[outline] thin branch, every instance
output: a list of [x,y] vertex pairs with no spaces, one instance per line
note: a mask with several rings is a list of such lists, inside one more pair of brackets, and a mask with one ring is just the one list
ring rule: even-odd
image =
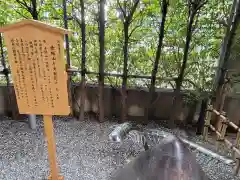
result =
[[[19,0],[16,0],[17,3],[21,4],[22,6],[29,7],[28,4],[26,3],[26,1],[23,0],[21,1]],[[23,1],[23,2],[22,2]]]
[[26,19],[27,19],[29,18],[18,11],[16,10],[18,9],[13,8],[14,11],[18,14]]
[[135,0],[134,4],[131,10],[130,9],[130,13],[126,18],[126,22],[130,24],[134,13],[135,12],[137,7],[139,3],[139,0]]
[[[129,43],[134,42],[132,43],[137,42],[140,40],[129,38]],[[121,41],[120,41],[121,43],[123,42]]]
[[19,0],[16,0],[17,3],[29,12],[30,12],[31,14],[32,10],[30,6],[28,6],[28,4],[23,0],[23,2]]
[[144,10],[141,10],[136,16],[132,18],[132,20],[128,23],[130,24],[138,18],[139,16],[143,18],[143,14]]
[[[166,70],[169,68],[163,68],[163,70],[165,73],[167,77],[172,77],[173,77],[173,73],[172,75],[171,71]],[[164,57],[162,57],[162,65],[165,66],[166,66]],[[170,75],[171,76],[169,76],[169,75]]]
[[229,26],[228,25],[227,22],[223,19],[219,20],[217,20],[219,24],[224,26],[225,28]]
[[77,15],[72,15],[72,17],[76,22],[79,26],[81,29],[81,24],[82,24],[80,19],[75,16]]
[[203,2],[198,5],[197,10],[199,10],[206,4],[208,0],[204,0]]
[[140,24],[136,25],[129,34],[128,37],[129,38],[130,38],[134,31],[138,28],[142,26],[143,22],[143,18],[142,17]]
[[192,28],[192,32],[194,32],[197,26],[198,21],[199,19],[200,11],[198,11],[195,18],[195,22]]
[[121,5],[119,1],[120,0],[117,0],[117,3],[123,14],[124,20],[126,18],[126,14]]

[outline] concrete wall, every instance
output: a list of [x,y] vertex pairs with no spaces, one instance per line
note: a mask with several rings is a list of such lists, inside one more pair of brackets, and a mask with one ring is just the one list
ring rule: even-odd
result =
[[[132,117],[137,120],[143,119],[144,113],[144,109],[147,104],[147,97],[148,91],[139,89],[130,89],[127,91],[128,99],[127,97],[128,116]],[[161,120],[161,119],[166,120],[169,116],[172,111],[171,106],[173,94],[171,90],[159,89],[155,94],[156,100],[152,106],[153,110],[150,115],[155,118]],[[105,87],[104,92],[104,106],[105,116],[110,117],[115,116],[120,117],[121,109],[121,96],[120,89],[114,89],[110,87]],[[232,121],[238,125],[240,124],[240,95],[233,95],[226,98],[224,109],[231,121]],[[87,88],[85,106],[85,112],[93,111],[93,112],[97,113],[98,109],[97,99],[98,95],[97,86],[92,85],[88,85]],[[8,91],[6,86],[0,86],[0,114],[5,114],[9,112],[11,108],[17,109],[15,96],[13,93],[13,101],[11,107],[7,104],[7,93]],[[74,99],[73,111],[77,114],[79,113],[80,97],[81,92],[80,85],[74,85],[74,90],[73,101]],[[190,108],[181,101],[181,108],[180,108],[177,120],[184,121]],[[198,117],[198,113],[196,113],[195,119],[196,121]],[[197,106],[200,107],[200,104]],[[196,111],[199,112],[199,109]]]
[[[137,120],[142,120],[144,115],[144,109],[147,105],[148,91],[143,89],[128,89],[127,94],[127,106],[128,110],[127,112],[129,117],[133,117]],[[151,116],[157,119],[163,119],[163,120],[167,119],[172,111],[171,106],[173,94],[172,91],[166,90],[159,90],[155,93],[156,101],[152,104],[153,110],[150,115]],[[104,106],[105,116],[110,117],[113,115],[119,117],[121,112],[121,96],[120,89],[114,89],[110,87],[105,87],[104,96]],[[98,91],[97,86],[87,86],[87,93],[85,103],[85,112],[92,111],[96,113],[98,109],[97,102],[97,95]],[[81,89],[80,86],[74,86],[74,97],[75,101],[73,109],[75,113],[79,113],[79,109]],[[178,116],[178,120],[183,121],[188,113],[188,108],[182,103],[180,112]]]

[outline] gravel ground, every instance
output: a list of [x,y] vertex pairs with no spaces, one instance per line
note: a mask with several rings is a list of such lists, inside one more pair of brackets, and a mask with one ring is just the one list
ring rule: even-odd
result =
[[[75,180],[79,179],[84,180],[108,180],[113,172],[127,162],[128,159],[135,155],[140,151],[140,147],[132,142],[131,140],[127,139],[121,144],[112,143],[108,141],[108,135],[113,129],[116,123],[112,122],[105,122],[100,124],[93,120],[77,121],[69,117],[62,118],[54,118],[54,122],[56,139],[58,160],[60,168],[60,173],[64,176],[65,180]],[[46,179],[49,173],[47,150],[46,144],[44,140],[42,117],[38,117],[37,124],[37,130],[33,130],[29,129],[28,124],[24,122],[10,120],[1,116],[0,123],[0,180],[29,180]],[[197,154],[197,159],[212,180],[234,180],[240,179],[232,176],[232,168],[201,154]],[[156,125],[151,123],[145,128],[152,128]]]

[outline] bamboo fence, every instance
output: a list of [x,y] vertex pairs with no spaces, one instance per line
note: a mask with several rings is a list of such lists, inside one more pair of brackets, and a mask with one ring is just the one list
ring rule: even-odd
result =
[[[74,73],[80,73],[84,72],[86,74],[92,75],[96,75],[96,77],[100,77],[100,73],[102,77],[114,77],[130,79],[144,79],[151,80],[152,78],[152,76],[140,75],[134,75],[130,74],[124,75],[124,73],[108,73],[103,71],[105,70],[101,68],[101,73],[98,72],[86,71],[86,69],[84,70],[79,70],[71,68],[67,69],[67,71],[69,74]],[[126,109],[122,109],[121,116],[121,122],[125,122],[126,120]],[[168,78],[156,77],[156,80],[163,81],[175,81],[175,78]],[[98,113],[99,121],[103,122],[103,115],[104,111],[102,108],[100,111],[100,108]],[[103,88],[101,88],[99,87],[99,95],[103,96]],[[83,102],[80,106],[80,110],[83,109],[84,109],[84,104]],[[126,94],[122,90],[120,91],[122,96],[126,96]],[[126,101],[121,102],[123,103],[123,107],[126,107]],[[187,81],[191,83],[191,84],[195,84],[190,80],[186,79],[185,81]],[[99,106],[103,108],[104,107],[102,104],[101,106],[99,101],[99,105]],[[81,93],[81,96],[84,96],[85,92]],[[104,84],[99,84],[99,86],[104,86]],[[104,97],[98,97],[102,99]],[[86,85],[85,82],[84,85]],[[83,82],[82,85],[83,87]],[[124,97],[126,98],[128,97]],[[81,112],[80,114],[82,114]],[[123,87],[122,88],[123,90]]]
[[[208,140],[208,136],[209,128],[217,135],[217,139],[216,143],[217,149],[219,149],[222,141],[232,152],[232,157],[236,163],[234,170],[235,175],[239,174],[240,170],[240,129],[237,125],[230,121],[226,114],[223,110],[224,103],[227,92],[230,85],[229,75],[230,74],[226,73],[222,87],[220,89],[221,96],[220,105],[218,106],[218,110],[216,110],[214,106],[209,103],[208,106],[206,114],[203,135],[204,140],[206,141]],[[237,131],[237,136],[235,142],[233,143],[229,140],[226,137],[226,132],[228,125]],[[215,127],[211,124],[211,120],[213,116],[217,116],[216,121],[217,119],[217,123],[215,125]]]

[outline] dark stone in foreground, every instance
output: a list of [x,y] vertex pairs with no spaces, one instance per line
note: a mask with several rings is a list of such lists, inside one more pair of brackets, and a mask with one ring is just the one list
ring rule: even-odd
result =
[[160,144],[149,150],[141,153],[138,157],[128,164],[122,169],[121,169],[113,179],[120,180],[184,180],[209,180],[200,166],[197,162],[196,159],[182,141],[176,137],[172,135],[165,138],[160,142]]

